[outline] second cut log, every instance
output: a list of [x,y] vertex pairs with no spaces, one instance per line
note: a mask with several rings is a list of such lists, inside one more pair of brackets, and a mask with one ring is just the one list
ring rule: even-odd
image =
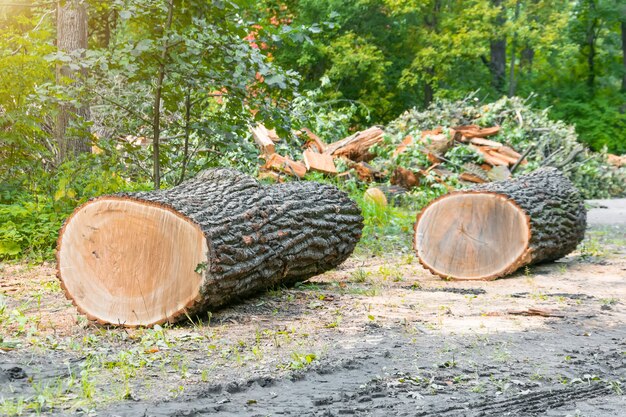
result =
[[485,184],[473,187],[467,190],[449,193],[432,202],[419,213],[415,226],[414,247],[421,264],[433,273],[445,278],[465,280],[489,280],[508,275],[523,266],[544,261],[556,260],[572,252],[583,239],[586,226],[586,213],[583,201],[578,191],[562,173],[553,168],[543,168],[513,180]]

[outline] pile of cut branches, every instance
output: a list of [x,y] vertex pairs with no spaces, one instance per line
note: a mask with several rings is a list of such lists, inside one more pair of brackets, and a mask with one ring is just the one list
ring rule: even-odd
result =
[[292,158],[277,153],[275,144],[280,140],[274,132],[259,124],[251,131],[265,161],[259,175],[280,181],[289,176],[304,177],[307,172],[315,171],[344,180],[350,179],[367,184],[372,183],[370,195],[383,194],[385,199],[408,195],[416,196],[422,204],[447,191],[471,184],[502,180],[546,166],[556,167],[566,174],[578,187],[586,198],[605,198],[624,194],[626,173],[621,157],[592,152],[579,142],[573,126],[549,119],[547,110],[539,111],[532,109],[525,100],[518,98],[503,98],[493,103],[483,105],[472,95],[458,102],[437,101],[426,110],[409,110],[386,127],[374,126],[327,145],[313,132],[305,128],[295,132],[301,145],[300,156]]

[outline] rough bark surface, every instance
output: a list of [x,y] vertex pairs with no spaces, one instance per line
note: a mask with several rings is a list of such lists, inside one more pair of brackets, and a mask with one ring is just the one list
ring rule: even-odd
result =
[[[362,219],[359,207],[342,192],[332,186],[311,182],[294,182],[269,186],[264,186],[251,177],[230,169],[207,170],[196,177],[168,190],[116,194],[114,198],[125,198],[174,210],[201,228],[208,245],[208,265],[201,272],[203,276],[199,297],[182,311],[163,319],[174,321],[179,318],[213,309],[272,286],[285,285],[304,280],[340,265],[351,254],[361,235]],[[94,200],[109,198],[105,196]]]
[[[63,8],[59,3],[57,21],[57,46],[59,50],[70,53],[87,49],[88,31],[88,18],[85,6],[81,3],[69,1]],[[89,120],[89,108],[85,105],[74,107],[68,104],[61,104],[55,128],[55,133],[59,148],[59,159],[62,161],[73,154],[90,152],[90,146],[87,134],[83,133],[76,135],[68,134],[67,129],[73,119],[77,117],[83,120]],[[58,65],[56,76],[58,85],[64,85],[69,81],[77,82],[81,76],[85,76],[85,69],[78,72],[72,71],[67,65]]]
[[528,264],[558,259],[572,252],[584,238],[586,227],[586,211],[583,200],[578,190],[574,186],[561,172],[554,168],[543,168],[512,180],[485,184],[472,187],[471,191],[486,191],[503,195],[512,200],[530,217],[531,233],[531,239],[529,245],[529,252],[530,258],[523,264]]
[[[494,279],[511,273],[523,266],[544,261],[556,260],[572,252],[583,239],[586,227],[586,213],[584,202],[576,188],[561,172],[554,168],[543,168],[529,174],[510,180],[478,185],[463,191],[452,192],[439,198],[423,209],[416,222],[416,230],[415,249],[422,265],[434,273],[446,278],[466,279],[438,271],[429,266],[428,261],[421,256],[417,236],[418,225],[425,212],[438,201],[452,196],[478,194],[494,194],[510,201],[521,210],[528,220],[529,236],[527,245],[520,256],[513,260],[505,267],[476,279]],[[476,221],[496,221],[496,219],[478,217]],[[451,220],[441,217],[440,223],[444,225]],[[465,207],[458,206],[458,214],[463,211]],[[506,237],[502,240],[506,242]]]

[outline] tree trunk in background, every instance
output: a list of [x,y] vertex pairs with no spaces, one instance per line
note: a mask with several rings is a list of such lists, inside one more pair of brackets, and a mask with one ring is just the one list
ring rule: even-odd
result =
[[[86,10],[83,4],[77,1],[68,1],[63,7],[59,1],[57,9],[57,50],[69,53],[87,49],[88,27],[88,18]],[[55,135],[59,149],[59,161],[61,162],[73,155],[90,152],[90,144],[88,132],[77,132],[67,131],[72,120],[89,120],[89,107],[84,104],[77,108],[68,104],[64,103],[59,106],[55,130]],[[58,65],[56,73],[56,79],[57,85],[62,86],[72,82],[80,82],[80,78],[85,77],[85,71],[75,72],[65,65]]]
[[592,89],[594,89],[596,72],[595,67],[596,47],[598,20],[596,16],[596,7],[595,0],[589,0],[589,21],[587,26],[586,41],[586,45],[588,48],[587,60],[588,68],[587,85]]
[[622,44],[623,64],[622,87],[622,91],[626,93],[626,21],[621,22],[621,32]]
[[622,91],[626,93],[626,22],[622,22],[622,61],[624,64],[624,69],[623,67],[624,72],[622,75]]
[[[491,40],[490,45],[490,65],[489,65],[492,76],[492,85],[495,90],[500,93],[504,93],[506,66],[506,38],[502,36],[495,39]],[[502,5],[502,0],[492,0],[492,6],[502,9],[495,20],[497,30],[501,31],[506,21],[506,16],[504,7]]]
[[532,72],[532,68],[535,52],[534,48],[529,44],[527,44],[521,52],[520,55],[520,67],[522,67],[527,68],[529,73]]
[[[165,73],[165,67],[169,45],[167,40],[166,40],[161,54],[159,68],[157,77],[153,111],[154,111],[153,122],[153,171],[154,189],[160,189],[160,132],[160,110],[162,90]],[[167,21],[163,33],[168,34],[172,24],[173,12],[173,0],[168,0],[168,12]]]
[[[424,84],[424,99],[425,107],[428,107],[432,102],[434,98],[434,90],[432,84],[431,86],[431,81],[426,81]],[[426,72],[430,75],[434,74],[434,70],[430,67]]]
[[[512,41],[511,46],[510,67],[509,74],[509,85],[508,96],[511,97],[515,94],[516,85],[515,74],[516,50],[517,46],[517,39],[518,35],[517,32],[514,32]],[[516,3],[514,19],[515,24],[517,21],[519,16],[520,6],[520,0],[518,0]]]

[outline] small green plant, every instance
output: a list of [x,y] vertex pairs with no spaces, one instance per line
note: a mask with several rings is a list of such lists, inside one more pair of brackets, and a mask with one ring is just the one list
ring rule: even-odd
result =
[[305,368],[311,364],[311,363],[317,359],[316,355],[312,353],[304,354],[297,352],[292,352],[291,357],[292,359],[287,366],[289,369],[296,370],[300,370]]

